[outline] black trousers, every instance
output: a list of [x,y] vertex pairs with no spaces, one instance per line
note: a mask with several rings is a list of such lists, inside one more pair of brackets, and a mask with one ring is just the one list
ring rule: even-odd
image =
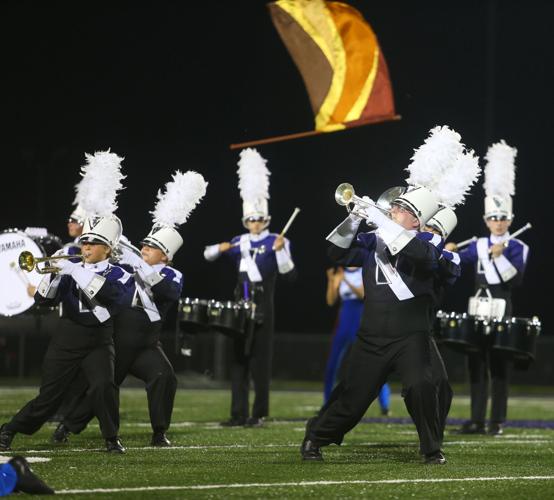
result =
[[[129,373],[143,381],[147,394],[149,413],[151,424],[154,431],[166,432],[170,425],[177,385],[177,380],[172,366],[158,340],[160,325],[149,322],[142,311],[128,309],[116,319],[114,340],[115,344],[115,384],[119,387]],[[84,430],[94,415],[92,407],[92,402],[89,393],[83,393],[64,418],[63,422],[71,432],[76,434]]]
[[119,405],[117,389],[114,383],[114,363],[113,326],[110,319],[108,326],[84,327],[67,320],[61,320],[51,340],[43,362],[41,384],[38,396],[23,407],[7,425],[8,430],[32,435],[58,410],[70,386],[80,372],[88,383],[91,413],[98,418],[103,438],[117,437],[119,424]]
[[307,437],[322,447],[332,443],[340,444],[345,434],[353,428],[361,419],[369,406],[378,396],[380,389],[392,372],[398,372],[402,381],[405,404],[416,426],[420,442],[420,453],[427,454],[441,449],[444,426],[447,401],[442,411],[439,408],[439,400],[437,386],[433,376],[432,359],[439,351],[432,351],[428,332],[424,331],[389,339],[366,337],[358,337],[353,345],[341,393],[310,425]]
[[232,393],[231,410],[231,417],[238,418],[249,418],[249,399],[250,377],[253,381],[255,396],[251,415],[255,418],[261,418],[269,415],[269,394],[271,375],[273,351],[273,335],[274,331],[272,315],[266,313],[263,323],[255,326],[252,342],[249,347],[244,339],[233,339],[233,346],[234,355],[231,370]]
[[468,354],[468,367],[470,379],[471,413],[471,420],[478,423],[484,423],[486,418],[487,405],[489,394],[489,381],[490,383],[491,405],[490,422],[495,423],[505,423],[507,411],[509,376],[509,362],[502,353],[499,353],[485,345],[480,352]]

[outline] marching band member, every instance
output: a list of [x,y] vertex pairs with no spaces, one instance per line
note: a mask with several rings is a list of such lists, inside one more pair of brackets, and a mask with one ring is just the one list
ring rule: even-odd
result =
[[[228,242],[207,246],[204,253],[206,260],[213,261],[223,255],[229,257],[237,267],[238,277],[236,292],[237,298],[252,300],[256,306],[255,324],[247,339],[239,338],[233,340],[234,358],[232,369],[232,387],[231,418],[221,424],[227,426],[236,426],[245,425],[258,427],[263,425],[263,418],[269,415],[269,393],[273,348],[274,322],[274,288],[278,274],[290,280],[295,277],[295,268],[290,251],[290,243],[284,236],[268,232],[270,218],[268,211],[269,185],[269,171],[266,166],[266,160],[262,158],[256,150],[249,148],[241,151],[238,171],[240,192],[243,202],[243,225],[248,229],[248,233],[237,236]],[[254,382],[255,398],[251,414],[249,408],[249,388],[250,376]]]
[[40,304],[51,305],[62,304],[64,316],[63,323],[54,333],[43,362],[43,373],[39,395],[28,403],[7,423],[0,428],[0,451],[8,450],[16,433],[33,434],[57,411],[70,385],[81,370],[87,380],[94,413],[98,419],[108,452],[124,453],[124,449],[118,437],[118,400],[114,377],[113,318],[120,308],[130,302],[133,282],[132,277],[120,267],[111,265],[108,260],[121,234],[121,222],[112,212],[118,207],[115,201],[117,190],[121,188],[121,158],[111,152],[98,152],[94,156],[86,155],[87,163],[83,168],[88,184],[83,188],[84,206],[88,214],[96,214],[86,219],[80,239],[82,250],[83,262],[71,262],[68,258],[56,261],[60,273],[46,275],[40,283],[34,299]]
[[[159,339],[164,319],[170,307],[177,302],[181,294],[183,283],[182,273],[171,266],[171,260],[184,242],[176,228],[186,222],[191,212],[205,195],[207,183],[201,175],[192,171],[184,173],[177,171],[173,176],[173,181],[166,184],[166,192],[158,195],[158,201],[153,212],[153,226],[149,234],[142,240],[140,252],[123,239],[117,250],[122,254],[118,263],[132,272],[135,278],[135,288],[131,307],[123,309],[115,319],[115,384],[119,387],[127,375],[131,374],[145,383],[149,412],[153,432],[151,446],[166,447],[171,445],[166,435],[170,424],[177,384],[177,380],[172,366],[164,352]],[[67,442],[70,433],[79,434],[94,416],[90,401],[82,397],[78,404],[56,429],[53,438],[54,442]]]
[[[364,293],[363,288],[362,269],[351,267],[343,268],[339,266],[337,269],[330,268],[327,272],[328,282],[326,296],[326,301],[329,306],[333,306],[340,299],[340,307],[335,331],[332,342],[331,349],[325,372],[324,393],[324,404],[328,402],[332,391],[337,382],[340,373],[344,373],[344,368],[349,350],[356,337],[362,314]],[[384,384],[379,394],[379,403],[382,415],[390,416],[390,389],[388,384]]]
[[79,238],[81,235],[83,230],[83,226],[86,218],[86,213],[83,207],[79,203],[74,209],[70,215],[67,224],[68,236],[73,239],[68,243],[64,246],[68,249],[68,253],[80,253],[80,247]]
[[421,452],[426,464],[445,464],[446,460],[441,450],[442,433],[437,392],[431,366],[430,321],[433,306],[436,276],[441,253],[428,236],[418,236],[418,231],[439,210],[439,204],[446,196],[440,185],[446,179],[453,176],[456,169],[470,157],[474,167],[478,163],[471,152],[467,154],[458,134],[445,127],[437,127],[415,154],[409,167],[410,175],[407,182],[414,187],[393,200],[389,218],[372,203],[365,209],[364,218],[378,228],[373,232],[356,235],[361,219],[353,213],[326,238],[330,243],[329,254],[339,265],[363,267],[365,297],[363,314],[358,336],[353,345],[342,389],[336,400],[317,416],[308,421],[301,451],[303,460],[322,460],[321,447],[332,443],[341,444],[345,434],[359,422],[391,371],[397,371],[402,379],[405,403],[418,431]]
[[[480,238],[459,252],[462,264],[475,266],[476,274],[476,289],[485,288],[489,290],[493,298],[505,300],[505,316],[512,316],[511,288],[521,283],[525,269],[529,247],[519,239],[509,239],[509,228],[513,220],[512,201],[511,196],[515,195],[515,157],[518,151],[502,141],[491,146],[487,152],[484,185],[486,195],[484,219],[491,236]],[[460,433],[486,433],[485,422],[489,385],[489,377],[491,382],[491,414],[488,432],[492,435],[499,435],[503,433],[503,425],[506,419],[508,394],[508,363],[505,357],[493,350],[485,338],[480,352],[468,354],[468,364],[470,377],[471,409],[471,419],[463,424]],[[456,244],[448,243],[446,248],[456,251]]]

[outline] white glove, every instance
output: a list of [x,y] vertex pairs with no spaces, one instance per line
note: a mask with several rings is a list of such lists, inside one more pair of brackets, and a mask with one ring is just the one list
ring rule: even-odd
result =
[[367,215],[367,220],[373,223],[378,226],[385,225],[390,219],[380,210],[374,206],[370,206],[365,209],[366,217]]
[[71,275],[75,269],[81,267],[81,262],[75,263],[72,262],[68,259],[59,259],[53,263],[54,266],[60,269],[59,274],[62,275]]
[[132,251],[124,247],[120,247],[122,256],[121,262],[128,264],[134,267],[137,267],[144,263],[143,258]]

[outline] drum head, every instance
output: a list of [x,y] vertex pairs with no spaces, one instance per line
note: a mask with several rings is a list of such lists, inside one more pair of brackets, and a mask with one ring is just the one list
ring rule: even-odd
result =
[[39,257],[44,256],[42,249],[28,236],[22,232],[18,231],[8,231],[0,233],[0,315],[7,316],[13,316],[22,313],[34,305],[34,298],[28,294],[28,286],[30,284],[36,288],[43,277],[34,270],[30,273],[20,269],[18,265],[18,260],[19,254],[23,251],[30,251],[34,256]]

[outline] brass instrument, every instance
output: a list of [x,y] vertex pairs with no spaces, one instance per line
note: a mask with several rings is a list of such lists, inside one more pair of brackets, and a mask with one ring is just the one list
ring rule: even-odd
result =
[[390,215],[391,204],[393,200],[400,196],[405,192],[405,188],[400,186],[394,187],[387,190],[382,194],[376,202],[369,202],[357,196],[352,185],[348,183],[342,183],[337,188],[335,192],[335,199],[338,204],[346,207],[348,212],[364,219],[366,219],[365,209],[372,206],[378,209],[388,216]]
[[41,263],[49,263],[52,261],[64,259],[79,259],[84,260],[84,256],[82,254],[70,255],[58,255],[43,257],[35,257],[30,251],[22,251],[18,258],[19,268],[28,272],[32,272],[35,268],[38,274],[43,274],[56,273],[60,271],[60,268],[48,264],[41,268],[37,265]]

